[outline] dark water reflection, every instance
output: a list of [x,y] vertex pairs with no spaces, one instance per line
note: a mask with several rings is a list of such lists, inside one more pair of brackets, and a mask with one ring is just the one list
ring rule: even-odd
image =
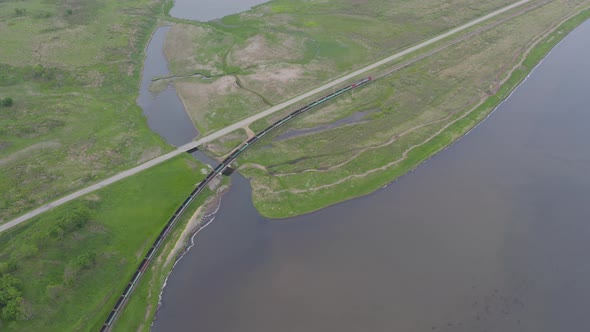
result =
[[559,44],[521,87],[486,121],[467,136],[411,173],[376,193],[304,216],[278,221],[268,221],[258,215],[251,204],[247,180],[237,175],[215,221],[198,235],[196,246],[178,264],[169,279],[153,331],[255,332],[312,331],[590,331],[590,258],[590,108],[590,22],[586,22]]
[[181,101],[172,85],[170,85],[162,92],[155,95],[151,93],[149,89],[152,79],[169,75],[168,63],[163,53],[163,48],[166,35],[170,28],[169,26],[159,27],[155,32],[146,50],[146,60],[145,58],[140,90],[140,94],[137,101],[147,118],[149,127],[161,136],[171,145],[179,146],[190,142],[199,134],[192,121],[187,114]]

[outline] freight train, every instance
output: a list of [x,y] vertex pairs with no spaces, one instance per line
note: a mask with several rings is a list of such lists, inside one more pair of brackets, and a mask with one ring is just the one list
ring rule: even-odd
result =
[[182,215],[185,210],[198,194],[203,191],[209,182],[215,177],[223,172],[242,153],[252,145],[257,142],[270,132],[296,117],[344,93],[366,84],[373,80],[371,76],[339,90],[333,93],[319,99],[293,112],[277,121],[241,145],[236,149],[207,175],[197,186],[183,202],[171,217],[145,256],[122,294],[117,301],[102,327],[100,331],[108,331],[127,300],[133,289],[145,271],[155,253],[159,248],[169,232]]

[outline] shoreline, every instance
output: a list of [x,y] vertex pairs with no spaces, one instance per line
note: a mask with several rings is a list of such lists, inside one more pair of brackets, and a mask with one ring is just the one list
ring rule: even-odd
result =
[[167,281],[174,268],[177,264],[195,244],[194,237],[215,220],[216,215],[220,208],[222,197],[226,194],[230,187],[229,185],[224,185],[216,190],[215,194],[199,207],[190,218],[173,247],[167,255],[164,265],[168,265],[173,259],[173,264],[165,279],[159,295],[158,305],[155,312],[156,314],[162,303],[162,295],[167,283]]
[[188,207],[193,209],[191,213],[186,213],[183,219],[174,229],[154,258],[150,268],[145,271],[145,275],[140,281],[125,308],[120,314],[115,324],[111,327],[111,331],[125,331],[129,330],[144,331],[149,331],[154,321],[159,308],[163,305],[162,300],[162,295],[170,275],[176,265],[195,244],[194,237],[214,220],[222,199],[231,186],[225,181],[217,188],[203,201],[195,201]]
[[[505,78],[498,85],[495,93],[482,98],[479,103],[463,114],[450,122],[443,128],[421,143],[407,149],[401,158],[367,172],[379,170],[387,171],[388,165],[394,163],[404,164],[405,161],[410,165],[403,165],[399,174],[392,179],[377,182],[382,183],[377,186],[369,184],[370,187],[360,187],[358,191],[346,197],[312,209],[301,209],[290,214],[284,213],[270,214],[260,207],[254,196],[254,206],[263,217],[271,219],[280,219],[298,216],[310,213],[357,198],[369,195],[395,182],[404,175],[408,174],[439,153],[447,149],[454,143],[468,134],[487,119],[503,102],[507,100],[522,83],[526,80],[551,52],[571,32],[590,18],[590,7],[586,4],[573,14],[567,17],[545,32],[534,38],[529,47],[519,56],[520,60],[505,74]],[[525,63],[530,61],[535,62],[528,71],[520,73],[518,69]],[[550,45],[549,50],[542,49],[547,45],[541,45],[544,41]],[[413,156],[426,150],[428,154],[421,156]],[[567,30],[562,33],[555,33],[561,29]],[[244,175],[249,181],[253,179]],[[447,139],[441,143],[440,139]],[[410,161],[414,157],[417,161]],[[458,135],[454,135],[458,129]],[[536,50],[540,54],[535,54]],[[452,137],[443,137],[447,135]]]
[[[434,148],[427,156],[412,164],[410,168],[405,170],[399,175],[374,189],[356,194],[347,198],[311,211],[305,211],[295,215],[300,215],[308,213],[349,200],[370,194],[393,183],[403,176],[408,174],[440,152],[449,148],[452,144],[468,134],[494,113],[497,108],[512,95],[517,88],[526,80],[543,61],[546,56],[550,54],[554,47],[558,46],[569,33],[590,18],[590,7],[585,7],[560,22],[553,28],[535,38],[526,51],[521,54],[522,59],[508,72],[495,93],[482,99],[475,107],[451,122],[441,130],[418,146],[412,153],[416,153],[423,149],[428,150]],[[224,185],[215,191],[214,195],[198,208],[183,228],[177,227],[175,234],[176,241],[169,239],[164,248],[158,255],[157,260],[161,260],[166,257],[164,264],[151,268],[155,274],[150,278],[149,285],[150,292],[156,287],[152,283],[153,279],[166,275],[164,282],[158,287],[159,291],[158,305],[152,313],[153,308],[145,308],[146,320],[138,323],[143,330],[145,323],[153,324],[157,312],[161,304],[161,296],[166,284],[167,280],[175,265],[194,244],[194,237],[215,219],[213,215],[211,220],[203,223],[214,203],[220,201],[229,187]],[[568,31],[558,36],[555,43],[549,39],[552,43],[547,51],[543,50],[541,43],[562,27]],[[462,133],[439,147],[435,141],[446,134],[453,134],[452,129],[458,126]],[[528,61],[537,62],[527,72],[519,73],[518,68]],[[200,219],[197,215],[205,205],[205,212]],[[174,256],[176,257],[172,266],[166,267]],[[261,212],[255,204],[255,206],[261,215],[268,217]],[[564,27],[569,21],[573,26]],[[410,152],[405,160],[411,159]],[[170,250],[169,245],[174,243],[174,247]],[[538,47],[540,54],[534,54]],[[485,104],[493,101],[492,105]],[[180,230],[180,237],[176,237]],[[496,102],[496,98],[502,98]],[[575,21],[580,18],[580,22]],[[292,215],[283,217],[292,217]]]

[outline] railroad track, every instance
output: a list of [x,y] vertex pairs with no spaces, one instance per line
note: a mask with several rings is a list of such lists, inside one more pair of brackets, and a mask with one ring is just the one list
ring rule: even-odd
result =
[[[505,22],[542,6],[553,0],[546,0],[530,5],[516,12],[466,34],[453,39],[446,43],[409,60],[398,64],[373,78],[369,77],[331,93],[291,113],[272,124],[239,146],[207,175],[190,194],[173,214],[145,256],[101,328],[101,332],[110,330],[151,261],[157,251],[167,236],[182,216],[186,209],[214,178],[225,172],[240,155],[270,132],[290,121],[296,117],[313,109],[349,91],[367,84],[372,81],[382,78],[425,58],[442,51],[465,40],[497,26]],[[479,22],[498,14],[528,2],[531,0],[525,0],[514,4],[463,26],[462,30],[475,24],[470,23]],[[438,37],[409,49],[407,53],[426,46],[453,34],[459,32],[454,29]],[[389,58],[382,60],[393,61]]]
[[216,176],[221,174],[234,162],[236,158],[250,147],[263,138],[267,134],[302,114],[311,110],[347,92],[367,84],[372,81],[371,76],[351,85],[347,86],[321,98],[295,111],[275,122],[260,132],[238,147],[203,179],[177,209],[168,221],[148,251],[121,295],[118,299],[106,320],[102,326],[100,331],[109,331],[127,302],[130,296],[156,253],[170,232],[180,219],[188,207],[194,200]]
[[[427,47],[479,24],[494,17],[531,2],[534,0],[521,0],[441,34],[355,71],[335,79],[323,85],[247,118],[219,130],[197,140],[179,147],[175,150],[130,169],[121,172],[115,175],[44,205],[34,209],[12,220],[0,225],[0,232],[5,231],[49,210],[102,188],[173,158],[204,144],[212,141],[258,120],[273,114],[301,101],[356,78],[365,75],[377,68],[394,61],[414,52]],[[405,66],[429,55],[428,53],[411,62],[405,62]],[[435,53],[431,50],[430,54]]]

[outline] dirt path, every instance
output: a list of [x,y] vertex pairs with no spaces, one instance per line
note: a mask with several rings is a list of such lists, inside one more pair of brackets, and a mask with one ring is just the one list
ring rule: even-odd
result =
[[249,139],[255,136],[256,134],[251,129],[249,126],[250,125],[247,125],[241,128],[246,132],[248,139]]

